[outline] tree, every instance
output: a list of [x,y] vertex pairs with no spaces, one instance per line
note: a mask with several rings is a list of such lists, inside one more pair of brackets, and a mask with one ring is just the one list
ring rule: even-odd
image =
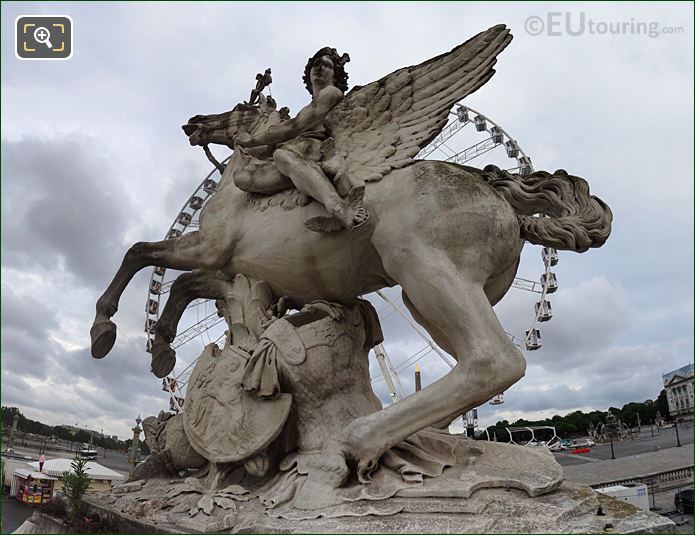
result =
[[83,507],[82,499],[89,488],[91,481],[85,470],[87,461],[76,456],[71,465],[72,471],[67,473],[62,477],[63,483],[63,493],[67,496],[69,507],[69,520],[74,524],[79,520]]
[[90,439],[90,437],[89,433],[83,430],[80,430],[76,432],[75,436],[75,440],[76,442],[85,443],[89,443]]
[[667,397],[665,389],[662,389],[660,392],[656,402],[657,408],[663,418],[670,420],[670,416]]
[[4,405],[1,409],[2,415],[2,423],[3,427],[11,427],[13,423],[14,417],[15,415],[19,415],[20,421],[23,417],[23,416],[17,407],[4,407]]

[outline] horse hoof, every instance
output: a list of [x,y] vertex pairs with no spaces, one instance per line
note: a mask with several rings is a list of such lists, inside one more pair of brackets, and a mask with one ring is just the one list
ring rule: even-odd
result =
[[116,338],[116,325],[109,319],[100,321],[94,323],[90,331],[91,343],[91,353],[93,357],[99,359],[106,356],[114,346]]
[[176,362],[176,352],[167,344],[162,343],[158,344],[155,343],[152,348],[152,357],[151,370],[157,378],[163,378],[170,374],[173,370]]

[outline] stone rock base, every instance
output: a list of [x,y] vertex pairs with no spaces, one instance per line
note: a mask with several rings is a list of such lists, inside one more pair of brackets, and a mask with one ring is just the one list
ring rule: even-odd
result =
[[[467,499],[453,498],[396,497],[381,501],[363,502],[357,506],[365,510],[356,513],[368,516],[330,517],[297,520],[269,517],[259,500],[250,500],[239,505],[234,513],[211,523],[197,516],[177,525],[168,524],[166,512],[162,510],[159,518],[149,510],[137,507],[138,497],[134,494],[129,506],[122,500],[108,504],[97,494],[91,494],[88,500],[91,509],[109,516],[112,521],[122,520],[123,534],[135,528],[140,531],[167,533],[191,533],[203,531],[236,533],[455,533],[673,533],[676,526],[670,520],[654,513],[642,511],[626,503],[595,492],[588,487],[565,481],[561,487],[549,494],[531,498],[524,491],[513,489],[480,489]],[[125,507],[122,512],[112,506]],[[597,515],[600,506],[603,515]]]

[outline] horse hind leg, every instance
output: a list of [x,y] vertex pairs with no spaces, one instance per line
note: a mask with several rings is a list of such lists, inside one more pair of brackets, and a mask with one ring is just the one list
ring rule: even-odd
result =
[[219,268],[224,260],[230,253],[228,249],[210,248],[197,230],[176,239],[156,242],[139,242],[132,246],[126,254],[116,274],[106,290],[97,301],[95,319],[90,331],[91,341],[91,353],[94,358],[102,358],[110,352],[116,340],[116,324],[109,319],[117,312],[121,294],[137,272],[148,266],[160,266],[185,271],[201,268]]
[[424,327],[438,346],[451,355],[455,353],[453,346],[444,333],[434,324],[428,321],[417,309],[409,298],[405,291],[402,291],[402,298],[403,302],[417,323]]
[[484,278],[476,266],[465,266],[459,259],[455,263],[444,250],[412,243],[395,247],[384,245],[379,251],[388,274],[400,283],[408,297],[409,306],[416,311],[415,316],[435,339],[450,351],[457,361],[456,366],[446,375],[431,385],[387,408],[356,420],[346,429],[341,438],[344,455],[358,461],[358,476],[365,479],[383,452],[419,430],[448,418],[453,414],[461,414],[483,403],[496,393],[506,389],[521,378],[525,371],[525,360],[516,347],[510,342],[495,315],[483,287]]
[[224,300],[232,290],[234,284],[227,277],[218,272],[195,271],[190,273],[184,273],[177,278],[172,285],[166,303],[154,329],[155,335],[151,350],[152,359],[151,370],[155,376],[162,378],[170,374],[176,364],[176,352],[171,346],[176,336],[179,322],[188,305],[197,298]]

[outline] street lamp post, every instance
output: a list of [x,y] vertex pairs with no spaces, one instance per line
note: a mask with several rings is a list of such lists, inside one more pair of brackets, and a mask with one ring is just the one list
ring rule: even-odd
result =
[[19,414],[15,414],[13,420],[13,424],[10,432],[10,436],[9,440],[8,449],[13,449],[14,445],[14,441],[18,423],[19,418]]
[[681,443],[680,441],[678,428],[677,423],[678,422],[674,420],[674,427],[676,432],[677,442],[677,447],[681,447]]
[[141,421],[140,414],[136,419],[136,426],[132,428],[133,434],[130,457],[129,462],[132,466],[129,474],[132,476],[135,468],[138,463],[139,441],[139,435],[141,431],[140,425]]
[[613,433],[611,432],[609,432],[610,443],[611,447],[611,459],[615,460],[614,459],[616,458],[614,453],[613,436],[612,437]]

